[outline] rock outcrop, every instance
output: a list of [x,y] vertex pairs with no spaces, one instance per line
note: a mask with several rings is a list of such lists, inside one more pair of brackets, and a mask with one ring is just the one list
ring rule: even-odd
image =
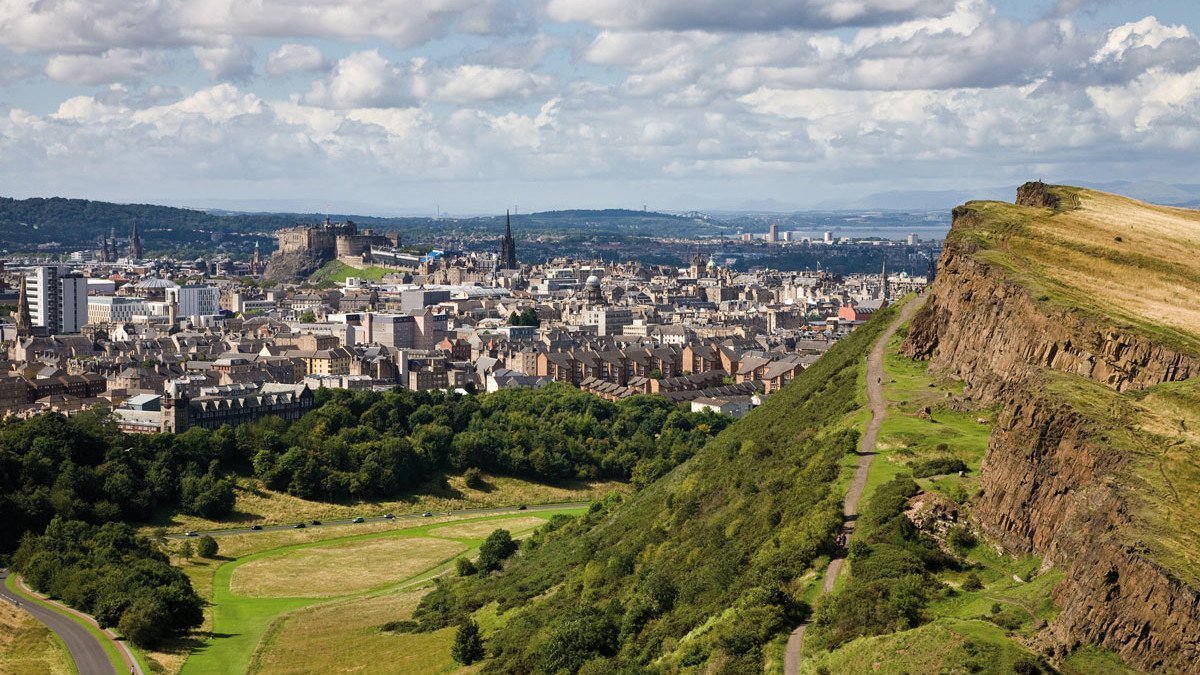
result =
[[[1097,317],[1054,307],[1008,279],[1003,271],[979,260],[970,237],[952,237],[943,252],[937,279],[921,312],[913,319],[903,350],[911,356],[930,359],[931,369],[963,380],[967,397],[1000,405],[981,474],[982,492],[972,513],[983,533],[1012,553],[1037,553],[1066,571],[1066,579],[1054,595],[1062,611],[1041,634],[1051,653],[1061,654],[1087,643],[1104,645],[1138,668],[1171,672],[1200,672],[1200,591],[1153,560],[1123,533],[1130,521],[1117,477],[1128,458],[1107,446],[1103,428],[1044,389],[1042,373],[1048,370],[1075,374],[1122,392],[1200,376],[1200,360]],[[1061,206],[1047,186],[1034,183],[1022,187],[1017,203],[1040,208]],[[954,210],[955,227],[973,227],[980,216],[970,205]]]

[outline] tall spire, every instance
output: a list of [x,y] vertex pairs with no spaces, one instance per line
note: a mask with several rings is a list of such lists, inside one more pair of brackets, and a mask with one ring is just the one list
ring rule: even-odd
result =
[[29,308],[26,286],[26,279],[24,275],[20,276],[17,308],[16,313],[14,318],[17,335],[23,337],[29,334],[32,321]]
[[129,255],[131,259],[136,260],[141,259],[142,255],[142,248],[139,235],[137,222],[135,222],[132,227],[129,249]]
[[506,209],[506,231],[501,243],[499,259],[501,268],[506,269],[516,269],[518,266],[516,255],[515,244],[511,230],[511,217],[510,212]]
[[884,254],[882,264],[882,271],[881,298],[884,300],[890,300],[890,287],[888,275],[887,258],[886,254]]

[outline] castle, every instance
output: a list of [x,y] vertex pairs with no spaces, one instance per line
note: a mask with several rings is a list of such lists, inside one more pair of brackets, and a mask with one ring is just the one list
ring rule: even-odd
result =
[[366,228],[360,233],[356,224],[352,221],[333,223],[327,217],[323,223],[299,225],[276,232],[278,247],[277,254],[301,253],[318,259],[323,262],[337,258],[356,258],[360,260],[364,254],[369,252],[372,246],[399,246],[399,235],[395,233],[387,236],[377,234]]

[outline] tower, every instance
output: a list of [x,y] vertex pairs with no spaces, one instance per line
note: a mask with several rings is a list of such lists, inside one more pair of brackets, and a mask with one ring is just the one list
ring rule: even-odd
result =
[[502,269],[517,269],[518,266],[514,241],[511,230],[511,218],[510,214],[506,209],[506,227],[505,234],[501,242],[499,258],[500,265]]
[[890,301],[890,286],[888,276],[887,257],[885,253],[883,257],[882,265],[881,294],[881,298],[886,301]]
[[129,249],[129,255],[132,260],[138,260],[142,258],[142,245],[141,245],[137,223],[135,222],[132,227]]
[[251,274],[259,274],[262,270],[262,263],[259,243],[256,239],[254,247],[253,256],[251,264]]
[[29,335],[31,324],[31,320],[26,287],[26,279],[24,275],[21,275],[19,285],[17,308],[14,319],[18,337],[23,337]]

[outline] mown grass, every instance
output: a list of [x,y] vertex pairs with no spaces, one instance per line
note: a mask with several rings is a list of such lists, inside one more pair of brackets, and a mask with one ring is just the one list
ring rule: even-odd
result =
[[14,607],[5,601],[0,601],[0,673],[17,673],[31,675],[64,675],[78,673],[62,639],[27,613]]
[[348,277],[355,277],[370,281],[381,281],[388,273],[397,273],[397,270],[374,266],[370,266],[360,269],[352,267],[337,260],[332,260],[326,263],[309,277],[308,281],[314,285],[335,284],[344,283]]
[[[409,593],[435,575],[447,572],[454,558],[476,551],[482,537],[446,537],[432,533],[450,520],[444,518],[399,530],[388,522],[389,529],[361,533],[366,525],[320,528],[289,532],[268,532],[218,538],[222,548],[239,556],[218,565],[202,563],[186,566],[198,592],[211,600],[211,620],[207,625],[213,635],[193,651],[181,670],[185,673],[246,672],[269,632],[269,643],[253,663],[268,664],[279,658],[293,658],[286,655],[304,652],[308,660],[325,658],[320,651],[305,646],[308,637],[305,631],[290,632],[286,617],[299,610],[345,612],[347,622],[360,603],[394,593]],[[355,553],[329,561],[330,571],[349,577],[370,577],[371,586],[327,588],[326,592],[343,594],[324,598],[302,597],[249,597],[235,593],[230,584],[240,566],[263,565],[262,572],[272,578],[275,585],[291,583],[299,589],[308,581],[293,561],[311,553],[315,548],[336,555],[339,548]],[[454,549],[439,550],[441,557],[431,557],[417,547],[396,549],[385,564],[398,571],[381,575],[373,570],[385,563],[361,555],[363,542],[426,541],[432,539],[450,544]],[[517,531],[528,531],[528,516],[519,513],[455,519],[465,524],[492,523],[491,529],[504,526],[507,521],[518,521]],[[368,669],[380,655],[370,649],[358,652],[356,664]],[[270,668],[267,672],[326,672],[296,665],[296,670]],[[378,672],[398,672],[383,658]],[[418,648],[411,644],[403,644],[396,657]],[[277,645],[283,645],[284,657],[271,655]],[[538,513],[548,517],[558,512],[579,513],[581,509]],[[357,633],[349,630],[342,639],[352,640]],[[440,653],[449,661],[448,642]],[[237,542],[225,549],[228,540]],[[338,669],[347,669],[346,661]]]
[[231,590],[239,595],[250,597],[329,597],[355,593],[409,577],[463,551],[466,547],[457,542],[433,537],[414,538],[389,536],[323,545],[312,545],[263,558],[238,566],[231,578]]
[[236,499],[232,517],[216,521],[180,513],[163,514],[160,519],[145,526],[144,531],[162,528],[169,532],[200,531],[255,524],[293,523],[300,520],[322,519],[329,520],[397,513],[445,512],[469,508],[487,508],[526,504],[540,504],[593,501],[615,490],[629,490],[626,484],[614,481],[567,481],[550,484],[512,477],[485,474],[482,489],[468,488],[461,474],[449,474],[442,478],[432,480],[410,495],[395,500],[361,501],[339,503],[308,500],[265,488],[259,480],[243,477],[238,479],[235,494]]

